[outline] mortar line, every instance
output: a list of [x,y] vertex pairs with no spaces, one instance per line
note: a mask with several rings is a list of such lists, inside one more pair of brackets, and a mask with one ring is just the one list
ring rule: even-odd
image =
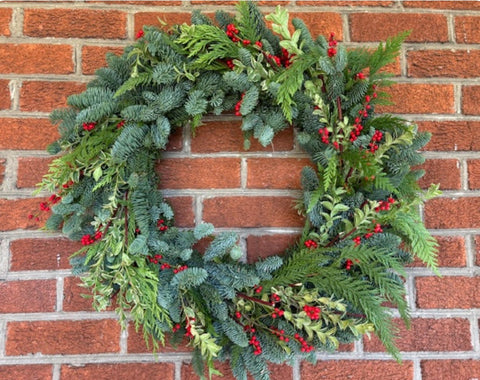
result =
[[52,367],[52,380],[60,380],[61,376],[61,365],[57,363],[54,363]]
[[7,153],[2,156],[6,158],[4,174],[3,182],[2,187],[3,188],[2,195],[4,194],[8,196],[8,192],[16,191],[17,174],[18,168],[18,161],[17,157],[15,157]]
[[458,161],[460,166],[459,169],[460,169],[460,173],[461,185],[462,190],[467,191],[469,190],[468,185],[469,180],[468,175],[468,164],[466,159],[463,159]]
[[64,287],[64,277],[59,276],[57,277],[56,286],[56,312],[61,312],[63,311],[63,307]]
[[120,348],[120,354],[128,354],[128,329],[130,322],[129,322],[124,330],[120,330],[119,342]]
[[462,114],[462,108],[461,110],[462,102],[462,85],[458,83],[453,83],[454,95],[454,110],[455,114]]
[[299,358],[297,357],[292,367],[292,380],[301,380],[301,366]]
[[6,279],[8,274],[9,264],[9,240],[7,239],[1,239],[0,242],[0,281]]
[[456,43],[455,28],[454,16],[452,14],[448,14],[447,16],[446,14],[447,24],[447,29],[448,39],[450,43]]
[[23,37],[23,31],[24,11],[23,6],[17,4],[17,5],[18,6],[13,9],[11,21],[10,26],[11,36],[9,37]]
[[465,238],[466,261],[466,266],[469,267],[475,267],[476,261],[476,253],[475,251],[479,248],[477,248],[475,243],[474,242],[474,236],[472,235],[466,235]]
[[182,361],[175,361],[174,364],[174,370],[175,368],[174,375],[174,379],[177,380],[182,380],[181,375],[182,375],[181,373]]
[[414,358],[412,361],[413,365],[413,380],[422,380],[421,365],[421,363],[419,359]]
[[247,157],[241,157],[240,175],[240,179],[241,183],[240,185],[241,189],[247,189],[248,168],[248,166]]
[[471,330],[471,339],[472,347],[473,351],[478,352],[480,351],[479,332],[479,321],[477,316],[476,313],[473,313],[470,319],[470,323],[471,327],[470,332]]
[[5,357],[6,351],[6,339],[7,327],[6,329],[7,322],[5,321],[0,320],[0,360]]

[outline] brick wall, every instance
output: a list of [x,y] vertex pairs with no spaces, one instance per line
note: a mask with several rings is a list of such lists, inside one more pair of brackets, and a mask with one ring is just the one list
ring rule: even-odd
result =
[[[63,105],[67,95],[81,91],[103,61],[106,51],[120,52],[144,23],[155,24],[158,16],[170,23],[187,21],[193,7],[211,12],[218,8],[233,9],[231,1],[3,1],[0,7],[0,380],[135,379],[192,380],[188,348],[175,351],[169,346],[162,348],[157,358],[150,353],[132,325],[122,332],[111,309],[102,313],[93,312],[69,270],[68,257],[79,246],[57,234],[46,234],[26,218],[42,198],[32,196],[32,189],[45,172],[50,159],[43,149],[56,138],[56,129],[49,124],[48,112]],[[399,83],[391,90],[398,105],[383,108],[417,122],[421,129],[433,132],[433,139],[425,150],[427,175],[421,183],[440,182],[445,195],[428,203],[423,211],[426,223],[440,243],[441,278],[435,277],[420,264],[411,266],[406,284],[413,318],[412,329],[403,333],[398,343],[405,362],[399,366],[384,351],[376,338],[344,346],[338,354],[320,355],[317,365],[296,362],[294,367],[272,366],[273,380],[363,379],[426,380],[467,380],[480,377],[479,317],[480,313],[480,108],[480,3],[469,1],[261,1],[266,12],[276,3],[286,4],[294,15],[305,19],[315,33],[335,32],[339,39],[352,46],[369,46],[405,28],[414,30],[393,67]],[[218,227],[238,230],[250,259],[280,251],[295,239],[302,223],[290,207],[298,193],[300,168],[308,161],[295,145],[293,130],[282,132],[267,150],[255,144],[249,152],[243,152],[237,119],[210,119],[193,139],[185,129],[174,137],[162,168],[163,186],[177,211],[179,225],[190,226],[202,219],[213,223]],[[178,181],[168,179],[175,171]]]

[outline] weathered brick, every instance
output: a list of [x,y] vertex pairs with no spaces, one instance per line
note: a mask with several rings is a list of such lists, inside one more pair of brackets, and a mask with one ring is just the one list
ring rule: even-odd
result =
[[99,68],[107,66],[106,56],[109,52],[117,55],[121,55],[124,49],[122,47],[114,46],[82,46],[82,73],[86,75],[90,75],[94,73]]
[[56,108],[66,107],[66,100],[69,95],[75,94],[84,91],[87,86],[83,83],[58,81],[53,82],[43,81],[27,81],[22,83],[20,94],[20,109],[23,111],[37,111],[50,112]]
[[302,159],[292,158],[247,158],[247,187],[259,189],[300,189],[301,185],[300,181],[301,175],[301,170],[306,166],[313,166],[312,161],[306,158]]
[[41,182],[43,175],[47,174],[48,170],[48,167],[52,160],[51,158],[29,157],[22,157],[18,159],[17,184],[17,188],[26,188],[33,187],[40,182]]
[[473,151],[480,150],[480,122],[472,121],[423,121],[418,123],[419,129],[422,131],[429,131],[432,135],[431,140],[424,149],[428,151]]
[[291,12],[291,18],[298,18],[303,20],[309,29],[313,37],[315,38],[320,35],[328,36],[331,32],[335,33],[335,38],[340,41],[343,40],[343,36],[342,19],[340,13],[328,12]]
[[6,110],[11,108],[11,102],[9,85],[9,81],[7,80],[0,80],[0,110]]
[[[137,333],[134,325],[130,324],[128,327],[128,331],[127,350],[130,353],[147,353],[152,352],[153,348],[153,344],[151,336],[148,341],[148,346],[144,338],[143,331],[141,328]],[[190,346],[186,346],[189,342],[186,337],[183,342],[177,345],[173,346],[170,342],[169,336],[167,334],[164,347],[161,342],[157,342],[159,347],[156,352],[160,353],[181,352],[190,352],[194,349]]]
[[426,188],[433,183],[439,184],[442,190],[461,189],[460,168],[458,160],[454,159],[430,159],[425,161],[425,163],[420,167],[425,170],[425,175],[420,179],[419,183],[422,188]]
[[448,380],[452,379],[459,380],[474,380],[480,376],[480,360],[473,360],[449,359],[444,360],[422,360],[420,365],[421,367],[421,375],[422,380]]
[[425,223],[428,228],[436,228],[440,229],[445,228],[480,228],[480,198],[476,197],[469,197],[467,198],[459,198],[455,199],[443,198],[437,198],[427,202],[425,208]]
[[30,198],[28,199],[18,199],[14,200],[0,199],[0,208],[2,212],[0,215],[0,231],[7,231],[19,229],[36,229],[43,225],[50,214],[46,212],[42,212],[39,216],[39,220],[31,219],[28,218],[29,215],[34,214],[39,210],[39,203],[47,200],[43,198]]
[[276,234],[272,235],[263,235],[259,236],[255,235],[251,235],[247,237],[247,258],[248,262],[253,263],[259,260],[259,259],[274,255],[279,255],[285,252],[285,250],[295,244],[300,235],[298,234]]
[[280,196],[272,197],[250,196],[252,197],[231,196],[233,197],[218,197],[205,199],[203,203],[203,217],[204,221],[213,223],[217,227],[298,227],[303,226],[303,220],[293,208],[294,202],[294,198]]
[[[197,130],[191,144],[191,152],[196,153],[235,152],[244,152],[242,131],[240,127],[241,123],[236,121],[235,122],[229,121],[215,121],[213,122],[207,122],[199,128]],[[294,147],[293,128],[288,128],[278,133],[274,138],[272,144],[265,147],[261,146],[256,139],[251,139],[251,146],[248,152],[265,151],[291,151]]]
[[[470,331],[470,324],[468,319],[458,318],[446,318],[442,319],[422,318],[416,318],[411,320],[411,328],[408,330],[400,319],[396,319],[395,323],[399,328],[399,338],[394,342],[399,350],[407,352],[416,351],[467,351],[472,350]],[[367,352],[371,351],[376,352],[385,350],[381,342],[375,335],[370,339],[364,337],[364,348]]]
[[12,281],[0,282],[0,313],[23,313],[46,312],[51,312],[55,311],[56,301],[56,280],[26,280],[24,281]]
[[56,127],[51,124],[48,119],[35,118],[0,118],[0,125],[2,132],[0,135],[0,149],[13,149],[32,150],[45,149],[48,145],[56,140],[59,136]]
[[323,360],[313,364],[306,362],[301,362],[301,379],[304,380],[363,380],[367,379],[372,380],[385,380],[388,373],[388,380],[413,380],[413,363],[410,361],[405,361],[400,364],[390,360]]
[[15,240],[10,243],[10,271],[41,270],[57,270],[70,268],[69,257],[82,246],[79,242],[75,242],[64,238],[42,239],[32,239],[21,239]]
[[160,184],[161,188],[172,189],[179,189],[228,188],[235,188],[240,187],[240,159],[236,158],[168,158],[161,161],[158,167],[158,171],[160,178]]
[[455,31],[456,43],[462,43],[471,44],[480,43],[480,31],[478,27],[480,23],[480,17],[476,16],[458,16],[454,18],[455,26]]
[[174,25],[181,24],[185,23],[190,24],[191,13],[187,12],[183,13],[175,12],[176,13],[164,12],[137,12],[134,17],[134,27],[135,31],[141,30],[144,25],[151,25],[159,27],[160,26],[159,19],[165,22],[168,28]]
[[0,9],[0,36],[9,36],[11,35],[10,30],[10,24],[12,16],[12,9],[7,8],[4,8]]
[[173,363],[117,363],[113,364],[88,364],[80,366],[72,365],[62,365],[60,375],[62,380],[74,379],[77,380],[108,380],[112,379],[119,380],[146,379],[154,379],[159,377],[163,380],[174,380],[174,376],[175,368]]
[[38,44],[14,44],[6,43],[0,45],[0,55],[2,58],[0,61],[0,72],[7,74],[13,73],[22,74],[68,74],[73,73],[74,69],[73,60],[73,51],[72,46],[68,45]]
[[471,277],[447,276],[442,278],[436,277],[417,277],[416,280],[417,297],[416,301],[417,307],[425,309],[471,309],[480,307],[480,293],[477,291],[480,285],[480,277]]
[[25,9],[24,14],[24,34],[28,36],[37,37],[87,38],[115,39],[120,38],[126,38],[126,13],[114,10],[88,9]]
[[7,328],[6,354],[10,356],[15,355],[26,355],[40,353],[45,355],[64,354],[84,354],[107,353],[118,353],[120,349],[119,343],[120,333],[120,325],[116,320],[110,319],[103,320],[72,320],[9,322]]
[[430,8],[435,9],[470,10],[476,10],[480,9],[480,4],[474,1],[457,1],[443,0],[427,1],[423,0],[419,1],[403,1],[402,3],[404,7],[415,8]]
[[392,101],[396,104],[387,106],[381,106],[377,107],[377,112],[394,113],[401,113],[412,114],[417,113],[422,114],[426,113],[431,114],[449,114],[454,113],[454,95],[453,86],[449,84],[409,84],[404,83],[394,85],[386,91],[392,95]]
[[462,112],[467,115],[480,115],[480,86],[462,86]]
[[52,376],[52,372],[53,370],[52,365],[44,364],[34,364],[30,365],[4,365],[0,366],[0,378],[3,380],[41,380],[50,379]]
[[[465,241],[464,237],[460,236],[434,236],[439,245],[438,252],[438,267],[464,267],[466,264],[466,250]],[[415,257],[415,261],[410,265],[416,267],[420,266],[424,267],[426,265],[419,259]]]
[[358,41],[362,42],[371,41],[382,41],[399,33],[406,30],[412,30],[412,33],[407,37],[407,41],[412,42],[444,42],[448,41],[448,37],[447,18],[443,15],[439,14],[411,13],[356,13],[349,15],[350,19],[351,37],[352,41]]
[[466,50],[427,50],[409,51],[407,55],[408,73],[408,77],[458,77],[463,78],[476,77],[480,77],[480,50],[475,50],[470,49]]

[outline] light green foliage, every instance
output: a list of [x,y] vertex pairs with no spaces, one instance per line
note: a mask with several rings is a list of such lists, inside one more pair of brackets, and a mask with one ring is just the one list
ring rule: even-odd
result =
[[[50,153],[64,153],[53,161],[39,189],[57,194],[46,228],[59,230],[85,244],[72,258],[73,274],[82,274],[83,285],[91,289],[94,308],[104,310],[114,296],[122,324],[129,316],[137,328],[142,327],[147,341],[153,336],[153,349],[173,332],[173,341],[181,341],[186,334],[193,349],[193,366],[200,377],[208,366],[210,376],[217,373],[213,360],[229,360],[235,378],[244,380],[249,372],[257,380],[268,380],[267,363],[293,362],[297,356],[314,361],[314,351],[335,351],[340,343],[347,343],[371,332],[377,334],[389,352],[398,360],[399,356],[393,340],[398,332],[392,322],[393,311],[385,306],[386,301],[394,305],[407,324],[409,317],[402,278],[405,264],[416,255],[435,271],[437,244],[422,223],[417,211],[424,201],[439,194],[435,185],[423,193],[416,182],[424,172],[411,169],[424,161],[419,151],[430,138],[402,119],[388,115],[375,116],[375,106],[386,102],[386,97],[377,89],[390,84],[382,68],[394,60],[407,33],[392,38],[375,49],[346,49],[320,36],[314,40],[302,20],[293,20],[294,31],[288,28],[289,13],[280,7],[267,17],[273,27],[271,31],[254,2],[239,2],[237,16],[217,11],[215,22],[195,10],[192,24],[173,27],[168,32],[152,27],[144,27],[145,36],[127,48],[121,57],[109,56],[107,68],[101,68],[85,92],[69,97],[69,108],[52,112],[51,119],[59,127],[60,139],[49,147]],[[269,257],[252,264],[243,263],[243,247],[236,232],[217,232],[211,224],[201,222],[192,230],[174,227],[174,213],[158,188],[157,165],[172,132],[179,126],[198,127],[205,114],[218,114],[234,110],[241,117],[246,147],[253,137],[265,146],[290,123],[295,124],[298,144],[310,155],[313,164],[301,170],[302,195],[295,208],[306,218],[302,236],[284,255]],[[209,242],[204,254],[196,252],[197,242]],[[236,36],[226,34],[229,23],[239,30]]]

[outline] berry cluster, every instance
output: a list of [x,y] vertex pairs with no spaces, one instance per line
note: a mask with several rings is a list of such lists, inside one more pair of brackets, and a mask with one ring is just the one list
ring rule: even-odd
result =
[[173,272],[175,274],[176,274],[187,269],[189,267],[186,265],[182,265],[184,266],[179,266],[179,267],[174,269]]
[[181,326],[181,325],[177,323],[176,325],[172,327],[172,332],[174,333],[179,330],[180,330]]
[[272,305],[274,305],[279,302],[281,301],[280,296],[276,295],[278,294],[272,293],[274,294],[271,294],[270,298]]
[[322,310],[318,307],[306,305],[303,308],[303,310],[311,320],[318,320],[320,317],[321,311]]
[[144,32],[143,30],[139,30],[139,32],[138,30],[135,36],[136,39],[139,39],[143,37],[144,36]]
[[163,263],[160,267],[161,271],[162,270],[170,269],[172,267],[167,263]]
[[282,330],[278,330],[278,328],[274,327],[271,328],[273,334],[277,335],[281,341],[289,342],[289,340],[290,340],[288,336],[285,336],[285,332],[282,328]]
[[314,240],[308,239],[310,240],[305,241],[304,245],[308,248],[314,249],[318,247],[318,245]]
[[302,352],[310,352],[314,350],[314,347],[308,344],[303,337],[301,337],[297,332],[294,336],[294,337],[301,345],[302,346],[301,349]]
[[254,288],[255,293],[257,293],[258,294],[262,292],[263,288],[263,287],[259,285],[255,285]]
[[273,313],[271,314],[272,318],[276,319],[277,317],[279,318],[283,316],[284,315],[284,311],[278,308],[275,308]]
[[116,126],[117,129],[122,129],[120,128],[124,127],[125,123],[125,120],[121,120]]
[[168,228],[168,226],[164,224],[166,222],[162,219],[161,219],[157,221],[157,228],[162,232],[167,230]]
[[241,116],[241,114],[240,110],[243,100],[243,99],[245,95],[245,93],[242,93],[241,98],[236,104],[235,107],[235,115],[237,116]]
[[83,125],[82,125],[84,130],[89,131],[93,130],[95,128],[96,124],[96,122],[92,122],[88,123],[83,123]]
[[237,28],[236,28],[234,24],[228,24],[226,30],[227,28],[226,32],[227,36],[234,42],[236,42],[240,41],[240,38],[237,36],[239,32]]
[[356,117],[355,119],[354,130],[350,132],[350,142],[354,142],[358,137],[363,129],[363,127],[361,123],[361,119],[360,117]]
[[329,132],[327,127],[326,127],[318,129],[318,133],[320,134],[322,142],[326,144],[329,144],[329,138],[328,140],[329,134]]
[[337,44],[337,42],[335,39],[335,34],[332,32],[331,31],[329,38],[328,46],[329,46],[327,53],[329,57],[333,57],[335,56],[337,52],[336,48]]
[[102,238],[102,233],[101,231],[97,231],[96,233],[92,235],[88,234],[84,235],[81,239],[81,244],[85,246],[93,244]]
[[345,268],[346,270],[350,270],[353,265],[353,261],[351,259],[347,259],[345,263]]
[[250,340],[249,339],[249,344],[253,346],[254,348],[254,355],[259,355],[262,353],[262,349],[260,343],[255,335],[254,334]]
[[159,263],[159,259],[160,261],[163,257],[162,255],[158,254],[157,254],[153,256],[148,256],[148,259],[150,263],[157,264]]
[[379,147],[377,143],[378,143],[382,140],[383,136],[383,134],[381,131],[375,130],[374,134],[370,143],[369,144],[369,151],[372,153],[374,153]]
[[185,336],[192,339],[193,335],[191,331],[192,327],[191,322],[194,322],[195,320],[195,318],[188,318],[187,316],[186,321],[186,331]]
[[375,208],[375,212],[386,211],[390,210],[391,205],[395,203],[395,199],[391,197],[390,197],[386,200],[388,201],[380,201],[379,204],[380,205]]
[[292,63],[291,59],[295,56],[294,54],[290,54],[286,49],[282,48],[282,55],[280,58],[281,64],[286,68],[288,68]]
[[[57,194],[52,194],[48,199],[47,201],[39,203],[39,207],[40,211],[44,211],[47,212],[51,210],[51,206],[61,201],[61,197],[56,195]],[[35,218],[35,221],[39,221],[40,219],[38,215],[40,214],[29,214],[27,219],[31,219]]]
[[[367,232],[364,236],[365,240],[370,238],[375,234],[384,232],[380,224],[373,221],[373,223],[375,223],[374,229],[372,231],[371,229],[367,230]],[[360,245],[361,241],[361,237],[359,236],[356,237],[352,239],[356,246]]]

